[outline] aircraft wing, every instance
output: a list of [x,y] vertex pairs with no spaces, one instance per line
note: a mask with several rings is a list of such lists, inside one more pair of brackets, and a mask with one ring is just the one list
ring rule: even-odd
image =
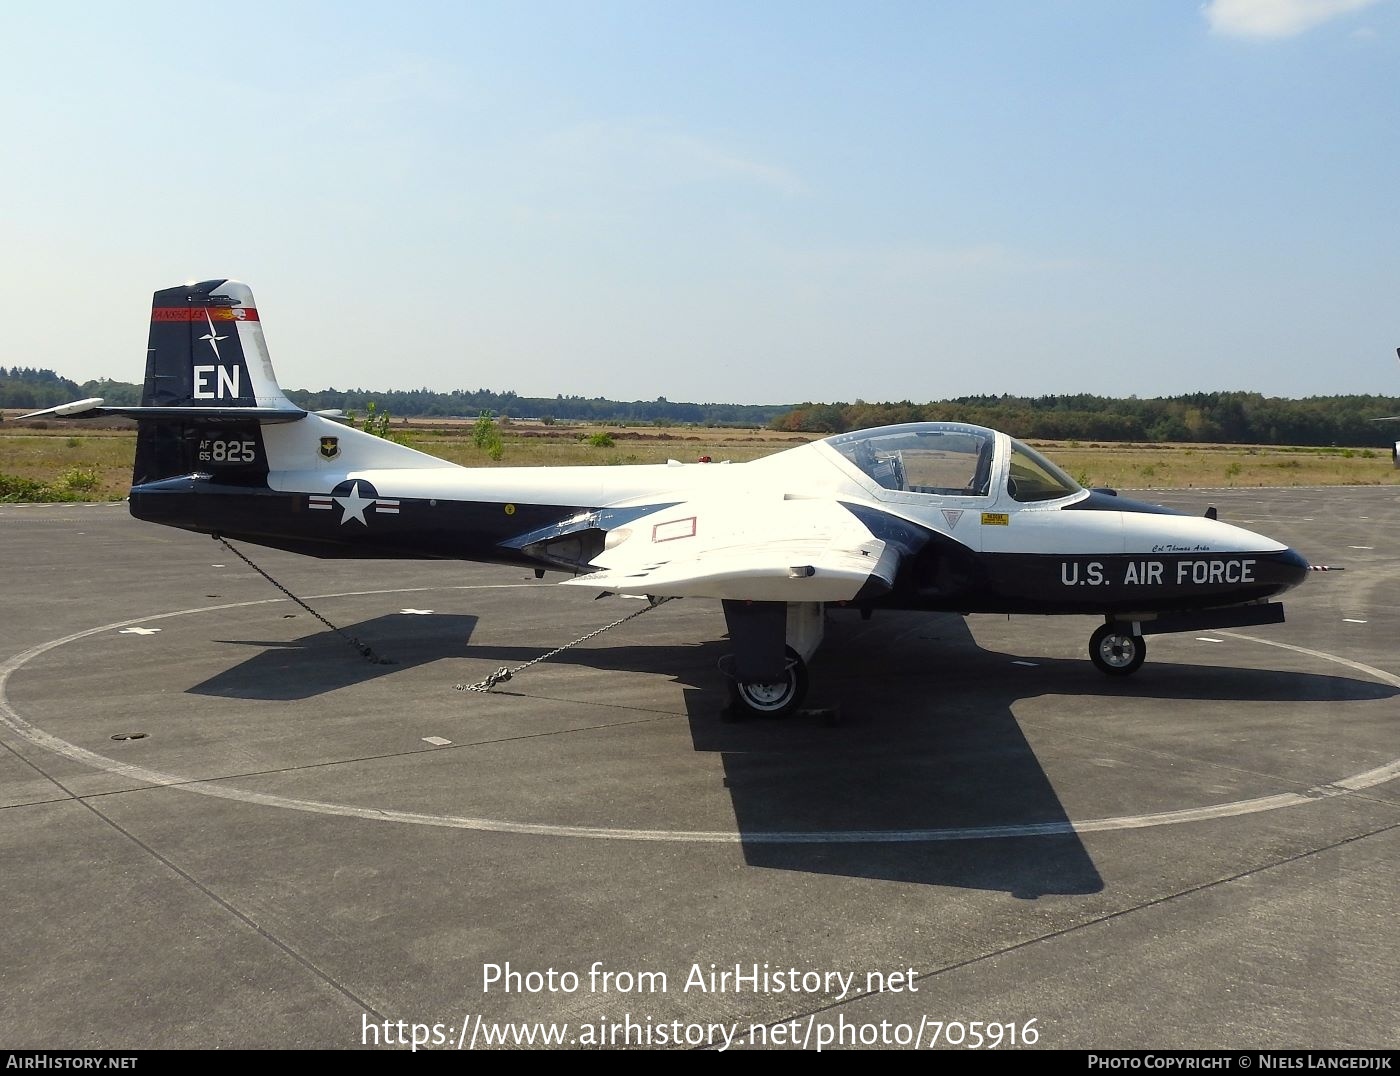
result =
[[590,562],[597,570],[564,583],[621,594],[791,602],[833,602],[880,595],[892,588],[901,557],[897,548],[876,537],[852,512],[835,500],[774,498],[765,502],[746,497],[732,500],[688,501],[658,509],[608,531],[604,550]]

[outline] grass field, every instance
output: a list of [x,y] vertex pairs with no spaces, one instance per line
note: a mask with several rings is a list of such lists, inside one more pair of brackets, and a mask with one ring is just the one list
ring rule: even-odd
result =
[[[1398,485],[1400,477],[1385,448],[1299,448],[1228,445],[1170,445],[1033,441],[1038,447],[1084,485],[1134,489],[1251,486]],[[681,427],[611,427],[516,422],[499,427],[502,451],[498,462],[473,443],[471,421],[396,421],[391,429],[395,439],[426,452],[465,466],[617,465],[638,463],[691,462],[706,454],[714,460],[748,461],[804,443],[816,436],[750,429]],[[0,501],[111,500],[126,496],[135,446],[134,430],[52,420],[40,426],[6,420],[0,427]]]

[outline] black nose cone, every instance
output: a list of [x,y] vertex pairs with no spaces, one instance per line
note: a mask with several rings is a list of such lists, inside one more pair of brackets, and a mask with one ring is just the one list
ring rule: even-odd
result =
[[1308,560],[1295,550],[1290,548],[1276,555],[1275,565],[1279,580],[1285,587],[1293,587],[1302,582],[1308,575],[1311,570]]

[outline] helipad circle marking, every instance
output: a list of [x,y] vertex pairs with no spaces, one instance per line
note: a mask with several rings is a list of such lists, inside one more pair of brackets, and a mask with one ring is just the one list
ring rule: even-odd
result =
[[[326,815],[507,834],[643,842],[718,844],[886,844],[1065,835],[1156,827],[1248,815],[1308,804],[1370,788],[1400,777],[1400,759],[1338,780],[1317,785],[1301,793],[1285,793],[1181,810],[1083,820],[1013,825],[894,830],[764,831],[749,832],[664,830],[517,822],[501,819],[439,815],[361,807],[275,795],[170,774],[106,757],[49,734],[22,718],[9,703],[7,689],[10,676],[38,656],[82,639],[141,623],[283,602],[283,597],[201,607],[130,619],[84,630],[35,646],[0,664],[0,723],[31,744],[94,768],[154,787],[169,787],[215,798]],[[1276,647],[1345,666],[1400,690],[1400,677],[1347,658],[1290,644],[1232,632],[1220,632],[1236,639]],[[318,599],[396,594],[434,590],[476,590],[542,587],[538,584],[492,584],[475,586],[406,588],[310,595]]]

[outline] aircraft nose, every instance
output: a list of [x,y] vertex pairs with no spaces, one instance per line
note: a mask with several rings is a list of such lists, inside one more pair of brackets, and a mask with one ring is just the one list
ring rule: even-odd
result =
[[1290,588],[1299,584],[1306,578],[1311,570],[1311,566],[1306,558],[1292,548],[1288,548],[1277,555],[1276,564],[1281,583],[1286,587]]

